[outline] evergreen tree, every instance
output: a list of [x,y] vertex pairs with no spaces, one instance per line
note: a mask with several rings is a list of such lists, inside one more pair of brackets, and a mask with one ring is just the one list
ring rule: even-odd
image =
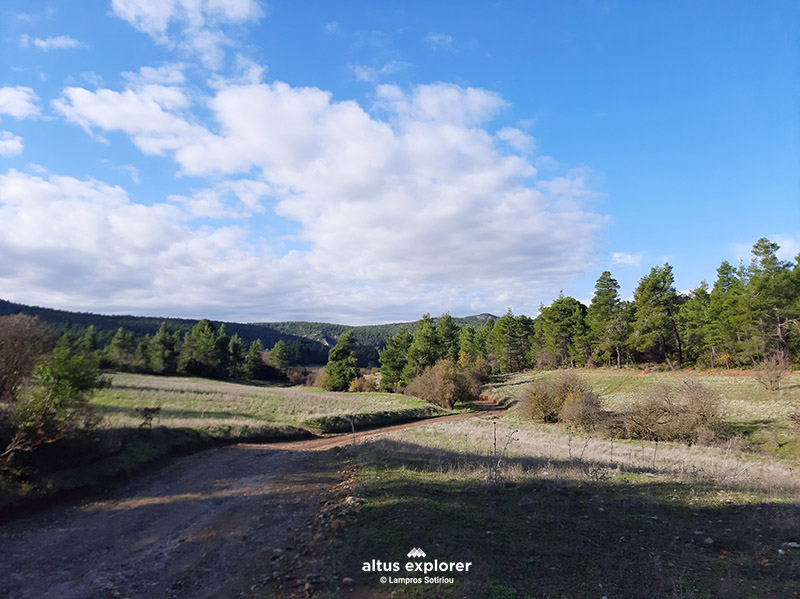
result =
[[150,369],[157,374],[171,375],[177,373],[179,349],[176,336],[176,332],[171,331],[165,322],[162,322],[157,332],[150,340],[148,347],[148,357]]
[[437,325],[437,334],[442,358],[457,362],[459,357],[459,328],[449,313],[445,313],[439,319]]
[[709,348],[711,367],[743,364],[746,360],[745,355],[745,345],[753,326],[752,313],[749,308],[746,290],[746,274],[742,268],[736,269],[725,260],[717,270],[717,277],[709,298],[709,323],[707,341]]
[[559,297],[551,306],[542,309],[540,316],[544,348],[552,355],[556,366],[583,366],[588,358],[589,353],[586,341],[587,331],[585,319],[587,310],[585,306],[572,297],[565,297],[561,293]]
[[619,284],[611,275],[610,271],[604,271],[598,279],[595,285],[595,293],[586,313],[586,323],[588,330],[589,341],[595,361],[604,362],[610,365],[612,359],[616,360],[617,366],[621,366],[621,348],[627,336],[625,328],[621,325],[623,321],[619,295]]
[[228,350],[228,377],[236,379],[243,377],[244,373],[245,351],[245,344],[237,332],[230,338]]
[[710,360],[708,340],[710,335],[709,328],[710,321],[709,312],[710,296],[706,282],[702,281],[700,286],[691,292],[688,298],[679,309],[677,316],[677,323],[680,336],[683,341],[684,359],[690,363],[706,362],[710,364]]
[[407,361],[408,351],[413,340],[411,333],[406,328],[402,327],[391,337],[387,341],[386,348],[379,352],[379,359],[381,376],[380,385],[380,389],[386,391],[397,391],[407,386],[408,382],[403,377]]
[[331,391],[346,391],[349,387],[351,381],[355,379],[360,375],[357,365],[355,354],[353,353],[354,335],[352,331],[346,331],[338,340],[336,345],[330,351],[326,371],[328,377],[326,388]]
[[403,378],[409,382],[424,371],[426,367],[434,365],[442,356],[442,350],[436,328],[430,314],[426,313],[418,322],[414,338],[408,350],[406,366],[404,370]]
[[250,379],[261,379],[265,373],[265,364],[263,358],[264,348],[260,339],[255,339],[250,345],[247,355],[244,362],[243,371],[245,378]]
[[286,372],[290,365],[290,353],[287,344],[282,340],[278,340],[269,353],[269,361],[271,366],[282,372]]
[[510,308],[506,314],[495,322],[489,337],[489,341],[496,357],[498,366],[501,373],[509,373],[521,370],[526,366],[527,358],[530,348],[528,330],[532,328],[528,322],[519,317],[515,317]]
[[229,375],[230,363],[230,354],[229,352],[230,338],[227,333],[226,325],[222,323],[219,328],[215,342],[216,365],[210,375],[215,377],[224,378]]
[[133,370],[133,366],[135,362],[135,354],[137,346],[133,332],[126,330],[120,326],[104,351],[106,358],[114,368],[129,371]]
[[677,326],[676,318],[680,303],[680,298],[673,285],[674,281],[671,264],[665,263],[664,267],[653,267],[648,275],[642,277],[634,294],[634,299],[636,310],[632,343],[637,350],[643,352],[647,358],[656,361],[668,360],[672,355],[676,358],[679,368],[683,361],[681,341]]
[[91,353],[98,349],[99,345],[96,329],[94,325],[89,325],[84,332],[78,343],[78,349],[82,354],[86,355]]
[[179,372],[201,376],[219,376],[220,368],[220,363],[218,349],[216,344],[217,336],[214,325],[208,319],[202,319],[185,336],[178,363]]

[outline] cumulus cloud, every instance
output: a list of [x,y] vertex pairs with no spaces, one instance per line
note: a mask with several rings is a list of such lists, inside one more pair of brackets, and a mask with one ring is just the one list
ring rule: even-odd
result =
[[21,137],[15,135],[8,131],[0,131],[0,156],[5,157],[12,157],[21,154],[23,150],[23,141]]
[[[354,101],[337,101],[324,89],[293,87],[284,83],[220,83],[206,103],[214,122],[206,125],[192,118],[190,97],[177,85],[135,84],[122,91],[67,88],[54,106],[65,118],[89,130],[124,132],[145,153],[171,156],[183,174],[223,181],[189,195],[175,196],[157,210],[171,209],[173,234],[186,247],[221,231],[222,238],[235,240],[241,229],[191,230],[179,219],[208,218],[243,218],[265,212],[286,222],[303,248],[280,254],[278,241],[262,230],[251,231],[256,241],[234,241],[217,257],[206,261],[206,269],[239,278],[240,262],[264,276],[264,285],[253,285],[252,275],[240,274],[248,292],[227,296],[228,287],[207,291],[219,304],[232,300],[251,306],[282,306],[266,318],[311,317],[369,321],[378,318],[409,318],[425,310],[464,313],[476,310],[504,311],[513,300],[517,309],[534,312],[538,304],[592,264],[595,239],[604,220],[581,206],[582,199],[591,195],[579,171],[543,181],[520,148],[531,149],[532,140],[516,130],[491,131],[490,121],[507,106],[502,97],[489,91],[441,83],[405,89],[386,85],[377,87],[375,104],[369,111]],[[153,259],[153,276],[168,280],[176,277],[173,266]],[[164,290],[133,277],[157,299]],[[186,283],[195,297],[203,290]],[[151,208],[138,207],[146,220]],[[182,254],[182,263],[198,264]]]
[[38,97],[34,91],[29,87],[17,86],[14,87],[9,86],[5,87],[0,87],[0,114],[6,114],[19,119],[35,116],[39,114]]
[[176,45],[188,53],[199,56],[206,67],[216,69],[221,66],[225,52],[224,48],[229,45],[233,45],[231,38],[224,33],[223,28],[228,25],[241,24],[264,17],[264,10],[257,0],[112,0],[112,10],[115,15],[131,24],[134,28],[147,34],[160,44]]
[[62,35],[62,36],[43,38],[35,38],[32,43],[35,46],[45,51],[59,49],[76,48],[84,46],[81,42],[70,36]]

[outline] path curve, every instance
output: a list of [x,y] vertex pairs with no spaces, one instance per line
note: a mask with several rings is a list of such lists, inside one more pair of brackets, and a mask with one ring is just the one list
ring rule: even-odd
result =
[[[350,434],[328,435],[310,440],[265,444],[240,444],[206,450],[175,460],[114,487],[104,495],[67,502],[29,516],[0,525],[0,597],[82,599],[187,597],[198,598],[266,597],[276,563],[310,532],[322,501],[340,481],[336,457],[327,450],[429,422],[424,420]],[[490,402],[481,402],[478,412],[432,419],[439,422],[500,413]],[[312,565],[324,570],[326,563]]]

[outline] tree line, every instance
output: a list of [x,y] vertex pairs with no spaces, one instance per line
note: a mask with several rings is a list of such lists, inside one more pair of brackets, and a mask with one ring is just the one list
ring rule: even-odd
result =
[[693,367],[754,367],[771,360],[788,365],[800,359],[800,255],[793,264],[777,258],[778,245],[763,237],[753,246],[751,263],[735,267],[725,260],[717,270],[717,279],[710,289],[705,281],[686,295],[676,291],[672,265],[655,266],[641,278],[630,302],[619,296],[619,284],[607,270],[597,280],[590,306],[562,294],[549,306],[541,306],[539,315],[534,318],[509,312],[497,320],[489,319],[481,326],[457,326],[447,313],[436,322],[426,313],[418,323],[414,334],[403,328],[390,338],[379,355],[383,390],[402,390],[426,369],[445,359],[465,368],[504,374],[530,368],[550,368],[658,364],[670,368]]

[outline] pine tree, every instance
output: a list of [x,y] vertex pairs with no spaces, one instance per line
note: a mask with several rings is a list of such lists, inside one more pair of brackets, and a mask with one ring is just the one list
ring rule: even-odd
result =
[[621,350],[629,334],[622,311],[620,299],[618,294],[619,284],[611,275],[610,271],[604,271],[598,279],[595,285],[595,293],[586,313],[586,323],[588,330],[589,345],[596,360],[610,364],[612,360],[616,361],[617,367],[621,367]]
[[449,313],[445,313],[439,319],[437,325],[437,334],[441,351],[442,357],[450,360],[454,363],[458,361],[459,353],[459,344],[458,342],[459,328]]
[[171,331],[165,322],[162,322],[157,332],[150,340],[148,347],[148,354],[150,369],[157,374],[171,375],[177,373],[179,349],[177,345],[175,332]]
[[210,321],[204,319],[199,322],[186,334],[179,358],[178,367],[180,372],[202,376],[219,376],[220,370],[220,362],[218,350],[216,343],[217,335],[215,328]]
[[380,385],[381,390],[388,391],[397,391],[407,386],[408,382],[402,377],[406,366],[409,348],[414,338],[406,328],[401,327],[396,334],[388,339],[385,349],[379,352],[379,359],[381,376]]
[[265,364],[263,360],[264,347],[260,339],[256,339],[250,344],[248,352],[244,362],[243,371],[245,378],[250,379],[260,379],[264,376],[265,368]]
[[244,375],[245,347],[244,342],[236,332],[230,339],[228,349],[228,377],[236,379],[240,378]]
[[290,356],[287,344],[282,340],[278,340],[269,353],[269,361],[271,366],[282,372],[286,372],[290,365]]
[[677,311],[680,305],[680,298],[673,285],[674,279],[671,265],[665,263],[664,267],[653,267],[648,275],[642,277],[634,294],[636,312],[632,342],[636,349],[655,361],[667,360],[672,356],[676,357],[678,368],[683,363],[682,345],[676,322]]
[[355,379],[360,375],[357,365],[355,354],[353,353],[354,335],[352,331],[346,331],[338,340],[336,345],[330,351],[326,371],[328,376],[326,388],[331,391],[346,391],[349,387],[351,381]]
[[427,312],[419,321],[413,340],[408,350],[407,361],[403,376],[408,383],[424,371],[425,367],[432,366],[441,358],[443,353],[438,335],[433,321]]

